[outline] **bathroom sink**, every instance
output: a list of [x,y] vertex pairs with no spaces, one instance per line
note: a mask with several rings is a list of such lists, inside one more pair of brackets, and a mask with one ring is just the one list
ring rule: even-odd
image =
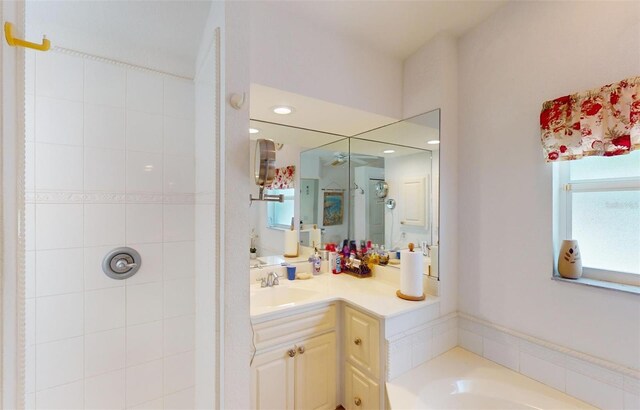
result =
[[292,305],[312,298],[318,294],[318,292],[313,290],[298,288],[274,286],[270,288],[261,288],[251,293],[250,300],[251,305],[258,307],[274,307]]

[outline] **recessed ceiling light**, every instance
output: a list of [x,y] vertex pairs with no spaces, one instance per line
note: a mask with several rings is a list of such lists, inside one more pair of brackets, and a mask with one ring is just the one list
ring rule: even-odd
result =
[[260,130],[256,128],[249,128],[249,133],[252,134],[256,134],[260,132]]
[[436,145],[440,143],[440,141],[438,140],[431,140],[427,142],[427,144],[434,145]]
[[386,154],[391,154],[395,152],[395,150],[389,149],[388,150],[384,150],[383,153]]
[[273,112],[277,114],[284,115],[290,114],[295,110],[291,107],[287,106],[276,106],[272,108]]

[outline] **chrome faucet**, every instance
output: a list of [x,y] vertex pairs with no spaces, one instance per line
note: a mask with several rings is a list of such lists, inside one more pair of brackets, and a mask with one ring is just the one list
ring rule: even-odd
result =
[[278,285],[279,285],[279,277],[281,277],[274,272],[270,272],[267,276],[267,287],[272,287]]
[[274,272],[270,272],[266,277],[258,278],[255,280],[259,282],[262,288],[268,287],[272,287],[278,285],[279,285],[279,278],[283,276],[277,274]]

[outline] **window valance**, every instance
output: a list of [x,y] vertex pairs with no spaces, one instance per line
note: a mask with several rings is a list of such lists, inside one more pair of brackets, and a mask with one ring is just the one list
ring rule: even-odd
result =
[[546,161],[573,160],[588,156],[611,156],[625,154],[640,148],[640,77],[634,77],[619,82],[583,92],[560,97],[544,103],[540,116],[541,139]]
[[284,167],[275,169],[275,175],[273,181],[269,187],[266,188],[271,189],[285,189],[294,188],[295,174],[295,166],[288,166]]

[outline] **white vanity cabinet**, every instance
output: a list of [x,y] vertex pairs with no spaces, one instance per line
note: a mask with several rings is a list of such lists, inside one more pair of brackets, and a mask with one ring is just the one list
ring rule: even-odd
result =
[[382,393],[380,386],[385,386],[381,377],[380,361],[380,343],[381,337],[379,320],[347,305],[344,310],[344,350],[345,354],[344,369],[344,406],[346,410],[375,409],[381,409]]
[[333,304],[323,308],[254,325],[256,352],[251,368],[252,378],[251,404],[252,409],[304,409],[315,410],[326,409],[333,410],[338,406],[337,397],[337,364],[338,358],[335,326],[336,320],[336,308]]

